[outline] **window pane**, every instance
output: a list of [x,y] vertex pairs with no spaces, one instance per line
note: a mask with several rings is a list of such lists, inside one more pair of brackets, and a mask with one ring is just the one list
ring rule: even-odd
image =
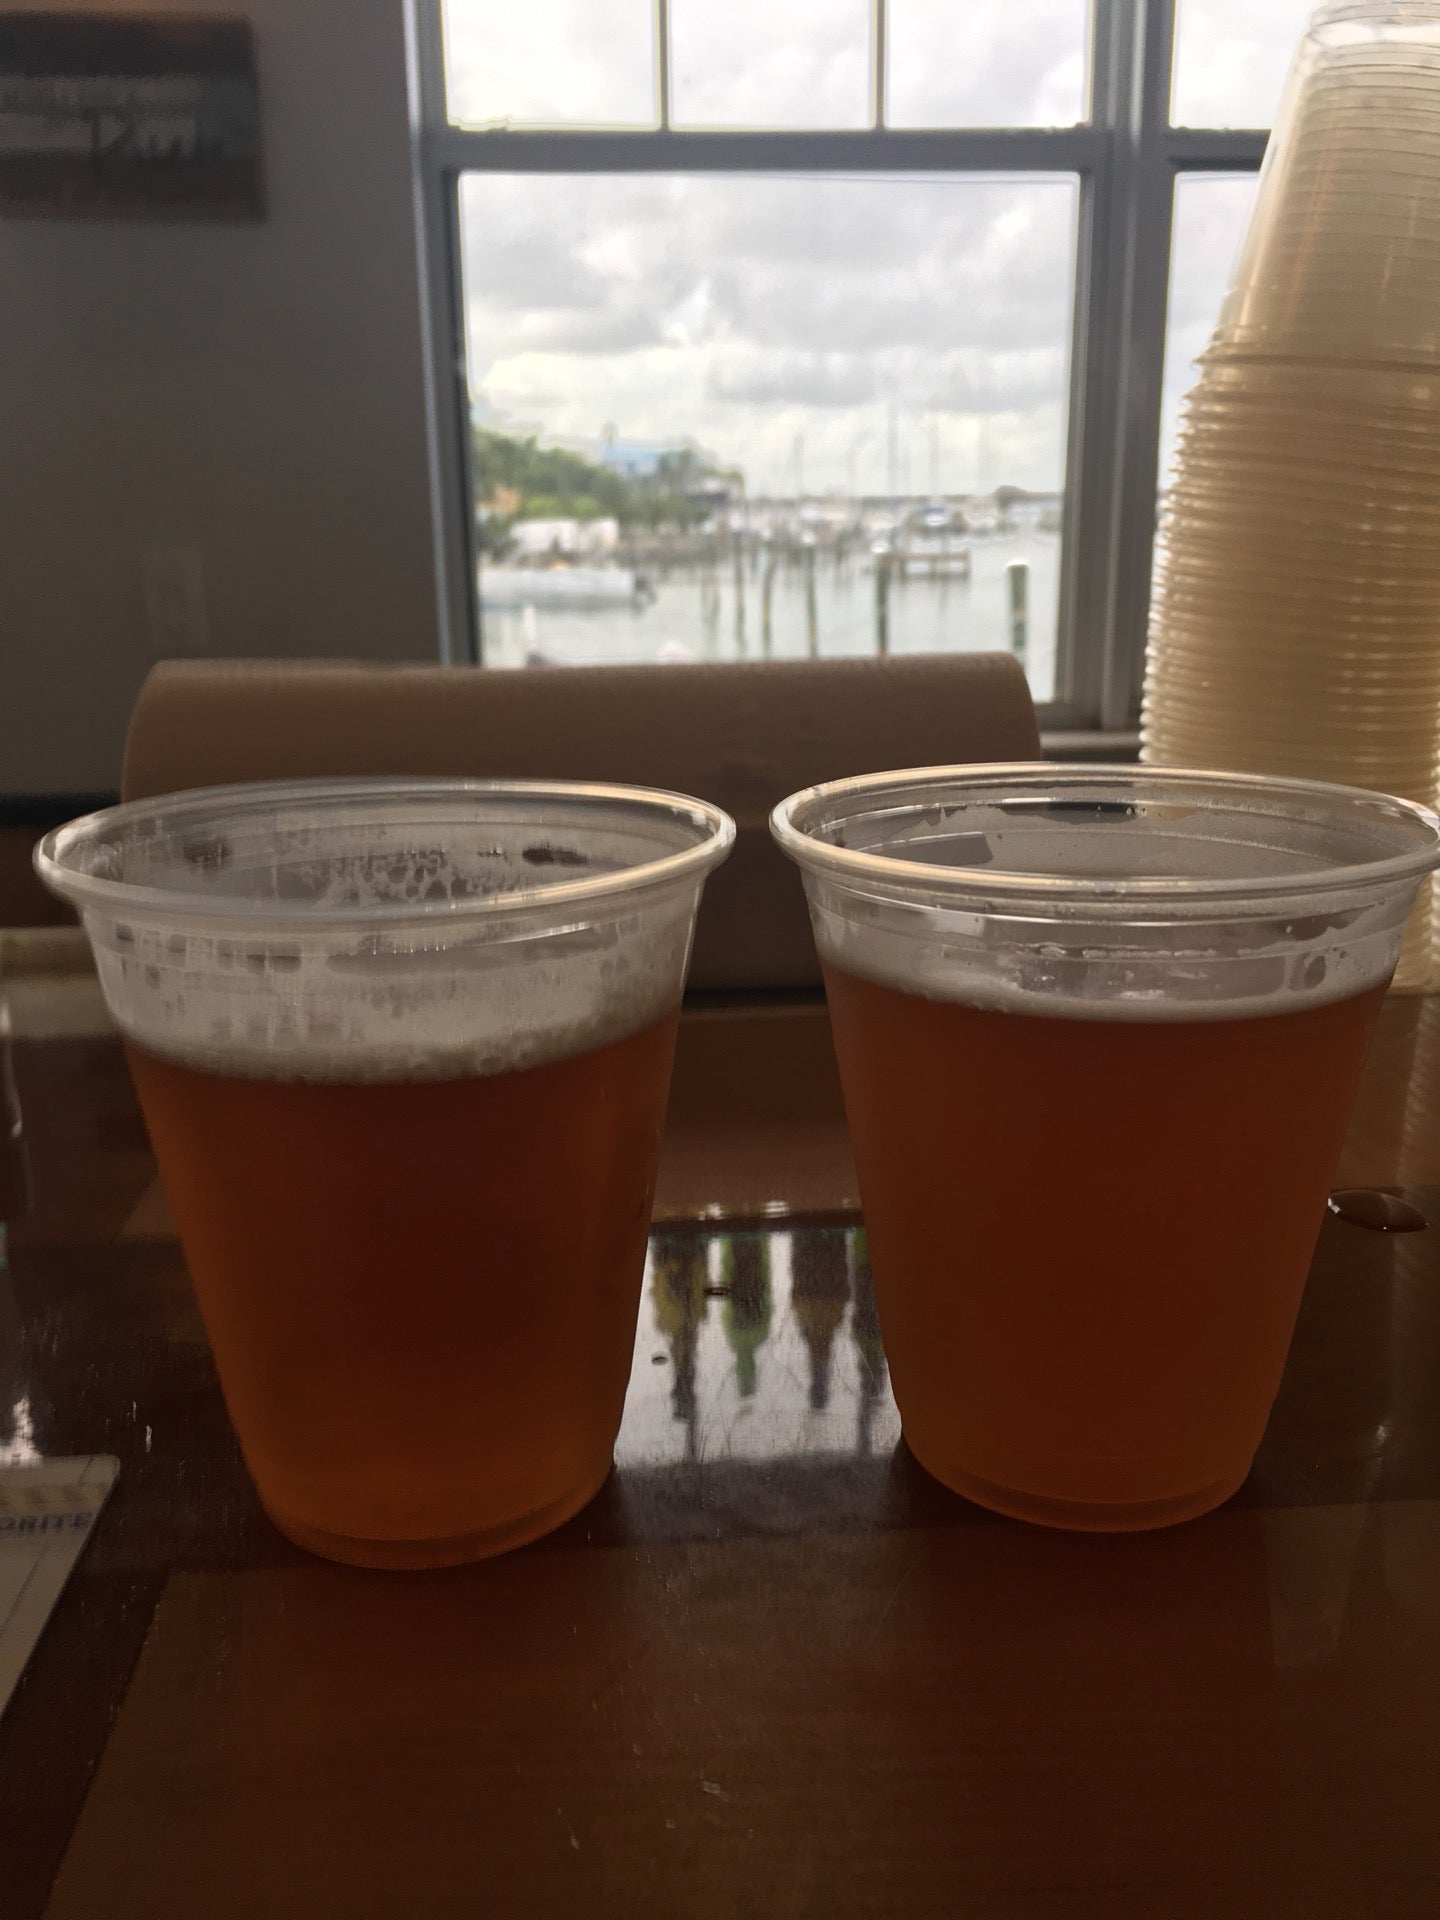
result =
[[1178,426],[1179,405],[1196,380],[1194,362],[1212,335],[1253,206],[1258,175],[1181,174],[1176,181],[1163,393],[1159,475],[1162,492],[1168,482]]
[[886,120],[889,125],[908,127],[1033,125],[1070,126],[1086,117],[1088,89],[1089,0],[967,0],[890,0],[888,15]]
[[657,121],[653,0],[468,0],[443,0],[447,103],[451,120],[470,126],[500,122],[578,126],[653,126]]
[[1010,562],[1028,568],[1027,667],[1037,696],[1052,694],[1076,220],[1074,179],[470,175],[462,182],[463,262],[479,497],[484,658],[491,664],[817,655],[976,650],[1010,644]]
[[804,129],[861,127],[871,123],[870,0],[700,0],[670,0],[671,121],[675,126]]
[[1178,0],[1171,114],[1173,124],[1188,127],[1270,127],[1290,62],[1315,0]]

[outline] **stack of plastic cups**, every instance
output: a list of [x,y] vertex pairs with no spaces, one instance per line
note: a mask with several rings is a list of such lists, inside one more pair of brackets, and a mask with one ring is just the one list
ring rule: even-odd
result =
[[[1295,59],[1270,144],[1251,226],[1199,380],[1185,402],[1179,445],[1157,544],[1142,728],[1147,761],[1327,778],[1435,804],[1440,743],[1440,0],[1338,0],[1317,10]],[[1429,985],[1440,933],[1423,898],[1403,948],[1396,984]]]

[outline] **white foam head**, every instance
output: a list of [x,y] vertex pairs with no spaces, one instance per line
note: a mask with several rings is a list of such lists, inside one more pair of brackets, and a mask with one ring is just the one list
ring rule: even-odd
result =
[[652,1024],[679,1003],[701,881],[729,846],[730,822],[700,803],[624,790],[468,782],[370,782],[220,790],[116,810],[50,837],[40,855],[42,872],[80,906],[107,1001],[125,1035],[149,1051],[210,1071],[261,1078],[342,1082],[431,1079],[504,1072],[591,1050]]
[[817,944],[826,963],[923,997],[1052,1017],[1138,1021],[1216,1020],[1290,1011],[1357,994],[1389,980],[1420,876],[1436,863],[1440,824],[1424,808],[1313,783],[1132,768],[976,767],[840,782],[799,795],[776,811],[776,835],[803,867]]

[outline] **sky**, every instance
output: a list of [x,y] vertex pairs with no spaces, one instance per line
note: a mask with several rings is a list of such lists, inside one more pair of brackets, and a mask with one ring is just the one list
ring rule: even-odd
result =
[[[985,491],[1002,481],[1048,491],[1062,485],[1077,210],[1075,182],[1067,177],[467,176],[461,190],[468,371],[476,416],[499,429],[575,444],[688,441],[744,473],[749,493]],[[450,113],[467,124],[648,125],[655,113],[652,0],[446,0]],[[870,0],[669,0],[673,123],[679,126],[855,127],[870,123]],[[1084,114],[1085,0],[889,0],[886,120],[893,125],[1066,125]],[[1185,124],[1266,125],[1307,9],[1295,0],[1179,0],[1174,112]],[[1211,325],[1243,227],[1254,183],[1212,178],[1183,181],[1177,205],[1166,401],[1167,432]]]

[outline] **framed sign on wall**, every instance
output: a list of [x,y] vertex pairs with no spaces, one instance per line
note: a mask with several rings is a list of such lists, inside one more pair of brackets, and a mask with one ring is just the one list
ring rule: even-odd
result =
[[0,8],[0,214],[40,216],[256,219],[263,213],[257,80],[252,30],[243,18],[167,14],[22,12]]

